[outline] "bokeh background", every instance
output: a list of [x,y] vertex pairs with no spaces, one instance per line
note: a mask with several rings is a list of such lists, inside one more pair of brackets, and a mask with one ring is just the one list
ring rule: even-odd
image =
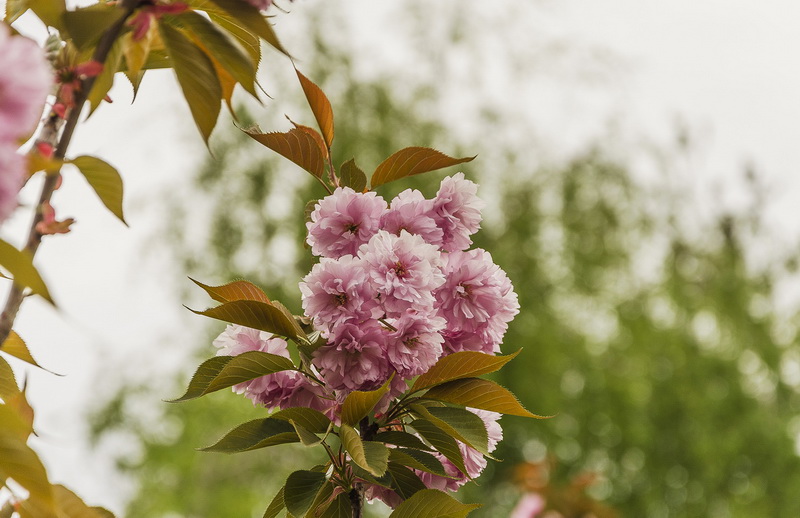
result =
[[[798,343],[800,156],[800,7],[790,1],[649,2],[618,0],[393,2],[298,0],[274,11],[276,30],[304,73],[326,90],[335,110],[337,163],[354,157],[366,171],[405,145],[427,145],[456,156],[479,155],[463,169],[489,205],[476,244],[489,250],[513,280],[522,308],[505,338],[503,351],[523,351],[496,379],[517,394],[528,409],[554,418],[535,422],[507,416],[501,422],[507,436],[483,477],[463,489],[461,498],[485,504],[474,516],[506,517],[525,494],[538,493],[563,516],[732,517],[800,517],[800,348]],[[307,463],[302,448],[280,447],[229,457],[195,451],[244,420],[264,414],[246,399],[225,393],[174,406],[161,401],[177,396],[197,363],[214,352],[209,342],[224,326],[192,315],[181,304],[198,309],[207,302],[186,276],[217,285],[242,276],[259,284],[272,296],[299,312],[298,280],[311,268],[310,254],[303,247],[303,205],[323,194],[302,171],[243,136],[229,119],[222,119],[206,153],[171,76],[150,72],[132,108],[129,87],[121,80],[108,104],[79,129],[72,152],[97,154],[117,166],[126,180],[128,230],[105,213],[78,175],[67,175],[54,203],[59,213],[79,220],[70,236],[48,238],[38,260],[61,307],[57,312],[34,300],[27,302],[17,327],[41,362],[65,377],[26,372],[40,436],[34,441],[53,477],[92,501],[130,517],[259,517],[293,464]],[[288,129],[284,113],[300,123],[314,122],[286,58],[267,51],[261,71],[265,104],[239,104],[240,123],[257,123],[264,129]],[[387,198],[410,186],[433,196],[440,180],[453,169],[397,182],[380,191]],[[19,241],[29,214],[21,212],[2,232]]]

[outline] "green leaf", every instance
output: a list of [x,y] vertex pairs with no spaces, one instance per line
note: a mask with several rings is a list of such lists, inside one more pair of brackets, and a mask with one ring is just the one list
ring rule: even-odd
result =
[[330,419],[319,411],[310,408],[302,407],[290,407],[271,414],[269,418],[278,419],[289,422],[293,422],[314,433],[326,433],[331,423]]
[[177,30],[164,23],[159,23],[159,29],[168,53],[172,61],[177,78],[196,124],[207,145],[221,109],[222,89],[212,62],[203,51]]
[[433,454],[418,450],[403,448],[391,448],[389,456],[389,462],[399,464],[411,468],[416,469],[441,476],[448,476],[441,462]]
[[13,370],[6,360],[0,355],[0,398],[7,401],[11,397],[19,393],[20,391]]
[[377,442],[382,442],[408,448],[429,451],[434,451],[426,445],[416,436],[407,432],[397,431],[386,431],[377,434],[373,439]]
[[334,138],[334,120],[332,107],[327,97],[319,87],[296,69],[295,70],[306,98],[311,108],[329,150],[331,146]]
[[517,399],[510,391],[491,381],[477,378],[469,378],[452,381],[432,388],[422,397],[429,399],[496,412],[503,414],[542,419],[547,417],[534,414],[524,409]]
[[389,462],[387,471],[391,480],[391,486],[404,501],[409,498],[419,491],[427,489],[425,485],[413,471],[405,466],[394,462]]
[[219,390],[272,373],[289,370],[297,370],[289,358],[260,351],[248,351],[236,356],[218,356],[205,361],[200,365],[192,377],[186,392],[183,396],[169,402],[176,402],[194,399]]
[[270,503],[267,508],[262,518],[276,518],[285,507],[284,498],[283,500],[284,487],[281,488]]
[[262,133],[257,130],[244,130],[250,137],[295,163],[318,179],[322,179],[325,169],[325,158],[313,136],[302,129],[296,128],[284,133],[277,132]]
[[305,446],[315,446],[321,443],[322,439],[312,432],[300,425],[291,420],[289,422],[293,427],[301,443]]
[[44,282],[36,269],[32,263],[32,257],[28,252],[18,250],[8,243],[0,239],[0,264],[14,277],[14,282],[21,286],[30,288],[32,292],[39,295],[52,304],[54,303]]
[[29,9],[27,0],[7,0],[5,10],[4,21],[10,25]]
[[320,518],[352,518],[352,506],[347,493],[340,493],[337,497],[320,516]]
[[250,300],[234,300],[204,311],[189,310],[194,313],[240,325],[273,333],[282,336],[292,338],[304,338],[304,334],[295,321],[282,310],[275,301],[268,303]]
[[126,225],[123,213],[123,182],[117,170],[112,166],[99,158],[88,156],[80,156],[68,161],[79,169],[106,208],[110,211]]
[[288,53],[281,44],[271,26],[257,8],[246,2],[239,0],[212,0],[212,2],[239,22],[251,32],[261,38],[273,47],[288,56]]
[[368,415],[389,390],[389,385],[393,377],[392,375],[380,388],[373,391],[354,391],[349,394],[342,405],[341,414],[341,422],[353,426],[357,425],[361,419]]
[[481,507],[480,504],[463,504],[452,497],[441,491],[433,489],[426,489],[417,492],[410,498],[401,503],[390,516],[390,518],[446,518],[466,517],[471,511]]
[[519,354],[519,350],[507,356],[498,356],[472,351],[462,351],[440,358],[434,366],[425,373],[419,376],[412,387],[414,392],[443,383],[457,379],[475,377],[496,371]]
[[213,12],[208,12],[210,19],[225,30],[234,37],[248,54],[255,69],[257,69],[261,59],[261,48],[260,39],[245,28],[240,25],[237,21],[222,10],[218,10]]
[[51,512],[53,511],[53,493],[44,467],[35,452],[27,446],[26,442],[30,427],[7,405],[0,405],[0,481],[11,477],[20,485],[30,492],[30,498]]
[[216,60],[246,91],[256,98],[255,82],[256,68],[253,62],[244,49],[234,39],[218,28],[210,21],[196,12],[188,11],[177,15],[162,17],[168,23],[174,23],[184,28],[190,33],[195,36],[199,44],[207,49],[212,58]]
[[316,518],[327,509],[332,502],[332,497],[335,486],[328,480],[320,489],[317,493],[313,502],[304,516],[304,518]]
[[295,516],[301,516],[306,513],[309,509],[319,491],[326,482],[326,477],[324,473],[314,471],[302,470],[298,470],[289,475],[284,486],[284,501],[288,512]]
[[208,293],[211,298],[216,301],[222,303],[238,300],[252,300],[267,303],[271,303],[266,294],[257,286],[245,280],[239,280],[220,286],[213,287],[204,284],[190,277],[189,279]]
[[65,0],[27,0],[29,8],[48,26],[63,30],[64,26],[62,22],[62,16],[66,10]]
[[8,354],[37,367],[46,370],[37,363],[31,354],[26,344],[22,339],[15,331],[11,330],[5,342],[0,347],[0,351]]
[[70,39],[77,49],[81,51],[95,45],[103,34],[124,15],[124,10],[113,4],[99,3],[86,7],[63,12],[62,18],[64,27],[67,31]]
[[90,104],[90,116],[100,105],[107,95],[113,85],[114,77],[119,70],[122,63],[123,47],[123,40],[119,37],[114,43],[105,61],[103,70],[96,78],[88,97]]
[[488,449],[488,435],[485,423],[479,416],[465,409],[449,407],[426,407],[422,405],[411,405],[412,410],[420,417],[428,420],[455,438],[485,455],[490,456]]
[[350,426],[343,423],[340,428],[340,436],[342,444],[351,457],[353,462],[374,476],[379,477],[386,473],[389,451],[387,447],[380,443],[369,441],[363,441],[356,431]]
[[254,420],[241,424],[230,431],[213,445],[201,449],[201,451],[229,453],[235,453],[253,450],[283,444],[298,442],[299,440],[290,422],[268,418]]
[[373,188],[398,179],[472,161],[475,157],[456,158],[450,157],[434,149],[422,147],[408,147],[394,153],[380,164],[373,173],[370,184]]
[[410,424],[419,434],[423,438],[455,465],[462,473],[467,474],[467,472],[461,452],[454,438],[428,420],[424,419],[417,419]]
[[339,175],[340,184],[351,188],[357,192],[361,192],[366,189],[367,183],[366,175],[356,164],[354,158],[341,165]]

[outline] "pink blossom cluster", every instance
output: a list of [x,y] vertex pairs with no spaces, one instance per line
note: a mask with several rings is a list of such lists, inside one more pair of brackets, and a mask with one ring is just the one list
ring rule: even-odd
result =
[[[328,342],[316,351],[314,363],[339,399],[354,390],[372,390],[382,385],[392,375],[398,380],[406,380],[426,372],[441,356],[464,350],[497,353],[509,321],[519,312],[517,297],[507,276],[493,261],[489,253],[481,249],[466,250],[473,244],[470,236],[479,230],[484,203],[477,196],[477,185],[459,173],[443,180],[435,197],[427,200],[418,190],[406,190],[388,203],[374,192],[360,193],[346,187],[338,189],[317,204],[307,224],[309,244],[313,254],[322,257],[300,284],[304,311]],[[395,387],[402,391],[403,385],[398,382]]]
[[20,139],[26,137],[35,126],[42,114],[44,102],[53,82],[53,74],[42,49],[33,41],[21,36],[12,36],[7,26],[0,22],[0,222],[4,221],[17,206],[17,195],[23,183],[25,175],[25,160],[17,151]]

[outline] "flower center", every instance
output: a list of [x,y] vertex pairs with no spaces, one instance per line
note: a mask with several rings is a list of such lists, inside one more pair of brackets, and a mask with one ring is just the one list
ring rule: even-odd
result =
[[399,261],[395,264],[393,269],[397,277],[401,279],[405,278],[408,274],[408,271],[405,266],[402,262]]
[[456,289],[456,293],[462,298],[468,298],[470,297],[472,288],[471,285],[462,283],[458,285]]
[[350,223],[345,226],[345,230],[351,233],[351,234],[355,234],[358,230],[359,228],[359,224],[352,222],[354,223]]
[[346,304],[348,300],[348,298],[346,294],[342,293],[338,293],[333,296],[335,306],[342,306]]
[[408,339],[403,342],[409,349],[413,349],[418,345],[419,345],[420,341],[418,337],[414,337]]

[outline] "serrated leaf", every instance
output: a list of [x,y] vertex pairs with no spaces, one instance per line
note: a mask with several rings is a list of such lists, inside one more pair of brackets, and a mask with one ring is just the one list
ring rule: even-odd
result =
[[412,410],[420,417],[430,420],[434,424],[455,438],[485,455],[490,456],[488,449],[488,435],[486,426],[481,418],[475,414],[465,409],[449,407],[426,407],[422,405],[411,405]]
[[5,403],[11,408],[26,426],[25,431],[25,438],[29,437],[34,431],[33,427],[34,415],[34,411],[27,399],[26,387],[23,387],[23,389],[15,393],[4,399]]
[[235,40],[218,28],[210,21],[196,12],[188,11],[177,15],[162,17],[167,22],[176,24],[184,28],[197,39],[199,44],[207,50],[211,57],[215,60],[249,93],[256,98],[255,81],[256,69],[251,59]]
[[35,452],[28,447],[26,443],[30,428],[8,405],[0,405],[0,481],[11,477],[20,485],[30,492],[30,499],[46,510],[53,512],[53,494],[45,469]]
[[357,425],[361,419],[368,415],[389,390],[389,385],[393,377],[392,375],[380,388],[373,391],[353,391],[346,397],[341,410],[341,422],[353,426]]
[[461,452],[454,438],[428,420],[424,419],[417,419],[410,424],[419,434],[423,438],[455,465],[462,473],[467,474],[467,472]]
[[54,485],[53,490],[55,499],[59,512],[59,518],[105,518],[109,517],[113,518],[113,514],[106,510],[101,508],[91,507],[84,503],[83,500],[74,493],[62,485]]
[[239,22],[251,32],[261,38],[273,47],[288,56],[289,54],[281,44],[277,36],[272,28],[265,18],[256,7],[246,2],[239,0],[212,0],[217,6]]
[[139,39],[134,39],[134,33],[130,32],[126,34],[121,38],[123,46],[123,52],[125,56],[126,66],[127,72],[133,76],[138,76],[145,64],[149,55],[154,37],[158,34],[156,25],[152,24],[144,36]]
[[320,180],[325,172],[325,158],[313,136],[297,127],[287,132],[283,133],[278,132],[264,133],[254,130],[246,130],[245,133],[255,140],[290,160]]
[[15,282],[21,286],[30,288],[32,292],[39,295],[52,304],[53,301],[45,284],[38,272],[32,263],[32,257],[28,252],[18,250],[7,242],[0,240],[0,263],[12,276]]
[[422,147],[408,147],[394,153],[380,164],[373,173],[370,184],[373,188],[398,179],[471,161],[476,157],[452,158],[434,149]]
[[347,493],[340,493],[335,499],[320,516],[320,518],[352,518],[352,506]]
[[389,456],[389,462],[399,464],[411,468],[446,477],[448,476],[441,462],[432,454],[419,450],[404,448],[391,448]]
[[79,156],[68,162],[77,167],[100,199],[104,206],[126,225],[123,213],[123,183],[121,177],[116,169],[106,162],[98,158],[90,156]]
[[392,489],[404,500],[409,498],[419,491],[427,489],[425,485],[415,473],[404,465],[394,462],[389,462],[387,471],[391,481]]
[[190,400],[247,381],[272,373],[289,370],[295,370],[295,366],[289,358],[260,351],[248,351],[236,356],[218,356],[205,361],[201,364],[193,375],[185,394],[179,398],[170,402],[176,402]]
[[479,504],[464,504],[443,492],[435,489],[426,489],[417,492],[410,498],[401,503],[390,516],[390,518],[434,518],[465,517],[471,511],[482,506]]
[[201,449],[201,451],[228,453],[235,453],[253,450],[282,444],[300,442],[290,422],[269,418],[254,420],[241,424],[230,431],[213,445]]
[[28,0],[28,6],[39,18],[43,22],[48,26],[63,30],[64,26],[62,22],[62,16],[66,10],[65,0]]
[[382,442],[402,447],[410,448],[427,451],[432,451],[434,450],[425,444],[416,436],[407,432],[389,430],[391,431],[380,432],[372,439],[377,442]]
[[290,407],[271,414],[269,418],[283,420],[288,422],[292,421],[302,426],[306,429],[314,433],[326,433],[331,423],[330,419],[319,411],[305,407]]
[[340,168],[339,175],[340,185],[349,187],[357,192],[361,192],[366,189],[367,183],[366,175],[356,164],[354,158],[342,164]]
[[379,477],[386,473],[389,451],[383,444],[371,441],[363,441],[356,431],[350,426],[343,423],[340,428],[340,438],[343,446],[350,455],[353,462],[374,476]]
[[322,136],[318,131],[311,127],[296,123],[287,116],[286,118],[294,125],[296,129],[303,131],[312,137],[320,151],[323,157],[327,159],[329,155],[329,151],[327,146]]
[[285,507],[285,504],[283,498],[284,487],[281,488],[270,503],[267,508],[262,518],[276,518]]
[[469,378],[452,381],[432,388],[422,397],[434,400],[496,412],[503,414],[542,419],[547,417],[534,414],[526,410],[512,393],[503,387],[491,381],[477,378]]
[[316,518],[322,514],[332,503],[332,498],[334,489],[334,485],[328,480],[320,489],[315,497],[315,498],[308,510],[304,516],[304,518]]
[[332,107],[327,97],[319,87],[300,72],[299,70],[295,69],[302,88],[320,129],[328,148],[331,147],[334,137],[334,120]]
[[301,516],[307,512],[315,499],[316,495],[326,482],[326,477],[324,473],[314,471],[302,470],[298,470],[289,475],[284,486],[284,502],[288,512],[295,516]]
[[87,98],[90,104],[90,116],[100,105],[107,95],[113,85],[114,77],[117,71],[119,71],[122,62],[123,50],[123,38],[118,38],[114,43],[105,61],[103,70],[95,79],[93,86]]
[[27,0],[7,0],[4,15],[4,21],[10,25],[29,9]]
[[193,313],[273,333],[284,337],[295,338],[303,336],[302,331],[293,319],[288,318],[284,312],[272,302],[267,303],[251,300],[234,300],[204,311],[189,310]]
[[0,398],[7,400],[11,397],[20,392],[13,370],[6,360],[0,356]]
[[475,377],[496,371],[518,355],[521,350],[506,356],[498,356],[472,351],[460,351],[440,358],[434,366],[425,373],[419,376],[412,387],[414,392],[443,383],[457,379]]
[[223,11],[219,10],[217,11],[208,13],[211,20],[234,37],[248,54],[255,69],[257,69],[261,59],[261,48],[260,39],[243,26],[232,17]]
[[231,282],[221,286],[212,286],[206,285],[190,277],[189,279],[205,291],[214,300],[221,303],[229,302],[237,300],[252,300],[267,303],[271,303],[266,294],[257,286],[245,280],[239,280]]
[[65,11],[62,16],[63,24],[67,31],[71,42],[75,45],[78,50],[84,50],[96,44],[102,35],[106,31],[124,15],[124,10],[112,4],[100,3],[90,6],[69,11]]
[[222,90],[212,62],[203,51],[177,30],[164,23],[159,23],[159,30],[172,63],[178,80],[195,122],[206,144],[216,124],[221,105],[222,95]]
[[292,420],[288,420],[294,429],[301,443],[305,446],[315,446],[321,443],[322,439],[312,432],[300,425],[296,423]]

